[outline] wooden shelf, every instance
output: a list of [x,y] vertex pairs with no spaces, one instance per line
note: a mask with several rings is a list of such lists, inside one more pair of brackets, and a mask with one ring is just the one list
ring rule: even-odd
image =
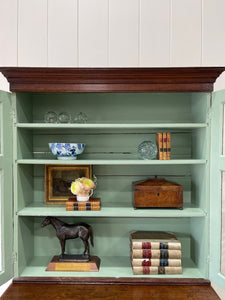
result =
[[55,164],[59,165],[64,164],[72,164],[76,165],[77,164],[82,165],[86,164],[99,165],[199,165],[206,164],[207,160],[203,159],[183,159],[161,160],[136,160],[128,159],[120,160],[116,159],[112,160],[113,159],[97,160],[84,160],[80,159],[74,160],[66,160],[44,159],[19,159],[15,161],[18,164]]
[[76,216],[81,217],[124,217],[137,218],[160,217],[164,218],[183,217],[205,217],[206,215],[205,211],[199,208],[189,204],[184,204],[183,210],[177,209],[134,209],[133,207],[129,206],[122,205],[121,203],[107,203],[102,206],[100,211],[66,211],[66,208],[63,206],[47,206],[44,204],[32,204],[18,211],[16,215],[23,216],[29,216],[42,217],[50,215],[53,215],[57,217],[63,216],[66,217]]

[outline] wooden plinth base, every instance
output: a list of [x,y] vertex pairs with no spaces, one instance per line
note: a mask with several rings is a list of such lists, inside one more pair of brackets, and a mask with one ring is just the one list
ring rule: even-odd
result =
[[98,272],[100,267],[100,258],[96,256],[92,256],[90,260],[91,261],[59,261],[59,256],[54,256],[52,260],[48,266],[46,270],[47,271],[64,271],[91,272]]

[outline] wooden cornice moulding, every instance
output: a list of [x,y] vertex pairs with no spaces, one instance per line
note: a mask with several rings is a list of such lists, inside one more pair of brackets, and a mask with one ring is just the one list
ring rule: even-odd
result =
[[13,92],[98,92],[188,92],[209,92],[213,91],[213,84],[217,78],[225,69],[225,67],[191,67],[169,68],[67,68],[11,67],[1,67],[0,70],[7,79],[10,85],[10,90]]

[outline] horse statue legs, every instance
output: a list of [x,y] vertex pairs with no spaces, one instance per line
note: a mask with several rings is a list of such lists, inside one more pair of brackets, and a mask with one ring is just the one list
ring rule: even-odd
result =
[[60,241],[61,249],[61,253],[60,257],[63,257],[65,253],[65,248],[66,240],[62,239]]

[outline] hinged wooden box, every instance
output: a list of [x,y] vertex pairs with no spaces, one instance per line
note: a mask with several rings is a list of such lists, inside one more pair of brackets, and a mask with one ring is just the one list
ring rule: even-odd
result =
[[164,179],[148,179],[144,181],[133,182],[133,204],[134,208],[178,208],[183,209],[183,186],[172,182],[167,181]]

